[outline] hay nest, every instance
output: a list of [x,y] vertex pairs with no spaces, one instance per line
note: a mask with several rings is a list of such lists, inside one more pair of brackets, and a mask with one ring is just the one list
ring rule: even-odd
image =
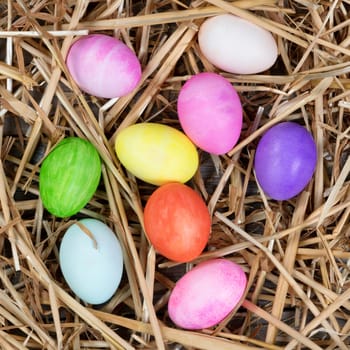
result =
[[[0,94],[1,98],[0,255],[0,348],[5,349],[293,349],[349,349],[350,343],[350,262],[349,226],[350,200],[349,184],[350,90],[350,64],[349,1],[260,0],[227,2],[223,0],[191,1],[89,1],[7,0],[0,3]],[[180,128],[175,112],[179,88],[192,75],[202,71],[215,71],[230,79],[239,92],[244,108],[244,125],[239,143],[230,153],[219,157],[200,152],[200,168],[190,185],[203,196],[213,217],[212,232],[208,246],[200,258],[225,257],[240,264],[248,276],[247,292],[239,307],[217,327],[198,331],[184,331],[174,326],[169,319],[166,306],[169,294],[178,278],[196,263],[176,264],[155,253],[142,231],[142,207],[154,187],[136,179],[122,169],[113,151],[113,142],[117,131],[136,122],[154,120]],[[103,220],[116,232],[123,245],[126,267],[122,283],[114,297],[104,305],[94,306],[84,304],[74,296],[63,279],[58,262],[58,248],[64,232],[75,219],[88,216]],[[64,220],[52,216],[43,209],[38,193],[38,175],[42,159],[62,137],[76,135],[90,140],[97,148],[103,160],[103,180],[92,200],[77,216]],[[318,162],[313,179],[303,192],[291,200],[279,202],[267,198],[257,186],[252,165],[257,142],[262,133],[274,124],[293,119],[311,130],[317,144]],[[67,73],[63,60],[73,39],[88,33],[104,33],[119,37],[137,53],[143,68],[142,82],[133,93],[118,100],[106,101],[80,92]],[[271,31],[277,40],[279,51],[278,60],[271,70],[261,74],[241,76],[220,72],[202,57],[195,37],[204,18],[226,12],[239,15]]]

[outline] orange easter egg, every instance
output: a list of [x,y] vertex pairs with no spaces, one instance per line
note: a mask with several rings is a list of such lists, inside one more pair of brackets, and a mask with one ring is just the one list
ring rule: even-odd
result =
[[178,262],[185,262],[190,261],[199,256],[207,244],[211,228],[211,219],[206,204],[198,193],[188,186],[181,183],[168,183],[157,188],[152,194],[146,204],[144,212],[144,221],[146,233],[150,241],[158,252],[169,259]]

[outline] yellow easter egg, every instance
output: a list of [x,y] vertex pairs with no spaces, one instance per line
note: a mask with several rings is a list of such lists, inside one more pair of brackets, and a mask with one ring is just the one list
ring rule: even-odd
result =
[[184,183],[191,179],[197,170],[199,161],[197,151],[194,145],[186,135],[180,131],[172,127],[166,125],[155,123],[138,123],[124,129],[117,135],[115,143],[115,148],[117,156],[125,168],[136,177],[146,182],[156,185],[160,185],[171,182],[179,182]]

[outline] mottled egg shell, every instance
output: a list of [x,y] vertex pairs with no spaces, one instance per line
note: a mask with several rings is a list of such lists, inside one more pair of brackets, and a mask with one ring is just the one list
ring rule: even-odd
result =
[[260,27],[242,18],[229,14],[222,14],[208,19],[201,25],[198,36],[198,40],[201,51],[208,61],[220,69],[229,72],[237,74],[255,74],[269,69],[275,62],[277,58],[278,52],[276,43],[271,33]]
[[113,296],[120,283],[123,271],[123,256],[120,244],[113,231],[101,221],[94,219],[89,218],[83,219],[69,227],[64,236],[61,243],[59,253],[59,259],[60,267],[66,282],[72,291],[80,298],[87,303],[94,304],[100,304],[105,302]]
[[199,73],[187,81],[179,92],[177,107],[179,120],[184,131],[189,138],[200,148],[210,153],[217,154],[223,154],[231,150],[237,142],[239,138],[242,126],[242,106],[238,95],[236,91],[229,81],[220,75],[213,73]]
[[179,262],[185,262],[190,261],[199,256],[207,244],[211,228],[211,219],[207,207],[205,203],[198,193],[188,186],[180,183],[170,183],[161,186],[155,190],[147,201],[144,212],[144,221],[146,234],[156,250],[161,254],[171,260]]
[[317,158],[317,154],[316,145],[310,133],[302,126],[293,122],[283,122],[272,127],[263,135],[257,147],[254,162],[256,177],[261,187],[267,195],[276,200],[284,200],[292,198],[301,192],[312,178],[316,166]]
[[194,145],[185,134],[176,129],[166,125],[155,123],[138,123],[124,129],[116,136],[115,147],[116,153],[120,161],[128,171],[138,178],[146,182],[156,185],[160,185],[171,182],[187,182],[195,173],[198,167],[198,154]]
[[66,60],[67,67],[77,85],[84,91],[92,95],[103,98],[112,98],[124,96],[129,93],[136,87],[140,80],[141,76],[141,66],[139,60],[131,49],[118,39],[102,34],[91,34],[80,38],[71,45]]
[[169,316],[174,323],[181,328],[193,330],[211,327],[223,320],[237,305],[240,301],[245,292],[247,281],[245,273],[240,266],[228,260],[219,258],[206,261],[199,264],[194,268],[185,274],[176,284],[169,298],[168,307]]
[[94,146],[86,140],[76,137],[69,137],[59,142],[43,161],[40,171],[39,180],[39,186],[40,196],[44,206],[50,213],[59,217],[67,217],[76,214],[87,204],[94,194],[98,186],[101,175],[101,161],[98,153]]

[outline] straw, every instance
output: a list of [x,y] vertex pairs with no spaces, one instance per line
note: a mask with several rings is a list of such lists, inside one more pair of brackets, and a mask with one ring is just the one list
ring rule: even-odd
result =
[[[253,1],[196,0],[184,2],[177,0],[153,1],[48,1],[8,0],[0,3],[0,281],[0,349],[206,349],[268,349],[350,349],[350,243],[350,141],[350,72],[349,5],[347,1],[322,2],[261,0]],[[122,166],[114,150],[114,142],[120,131],[133,124],[141,122],[158,122],[182,130],[177,115],[177,98],[182,85],[195,74],[204,71],[216,72],[226,78],[237,90],[244,110],[243,127],[239,141],[227,154],[216,156],[198,149],[200,162],[198,171],[187,184],[202,196],[212,219],[211,232],[207,246],[197,258],[187,264],[170,261],[154,249],[145,232],[143,209],[150,195],[157,187],[137,179]],[[122,246],[124,261],[124,273],[119,287],[111,299],[101,305],[91,305],[83,302],[69,287],[60,270],[59,251],[62,238],[69,226],[85,216],[103,221],[114,231]],[[179,278],[199,263],[213,258],[225,258],[239,264],[247,275],[248,285],[240,304],[218,324],[208,329],[183,330],[170,320],[167,308],[169,297]],[[59,141],[68,136],[77,136],[88,140],[95,146],[102,160],[102,177],[99,187],[87,205],[76,215],[63,219],[53,216],[42,205],[39,190],[39,175],[42,162]],[[262,135],[270,128],[283,121],[294,121],[304,126],[313,135],[317,148],[317,165],[311,180],[300,194],[288,200],[278,201],[269,198],[257,182],[254,165],[256,147]],[[120,39],[135,52],[142,65],[142,77],[136,88],[126,97],[103,99],[83,92],[72,78],[64,61],[74,39],[93,33],[106,34]],[[274,66],[264,72],[248,75],[233,74],[214,67],[200,51],[197,32],[205,19],[227,13],[239,16],[271,32],[277,44],[279,56]]]

